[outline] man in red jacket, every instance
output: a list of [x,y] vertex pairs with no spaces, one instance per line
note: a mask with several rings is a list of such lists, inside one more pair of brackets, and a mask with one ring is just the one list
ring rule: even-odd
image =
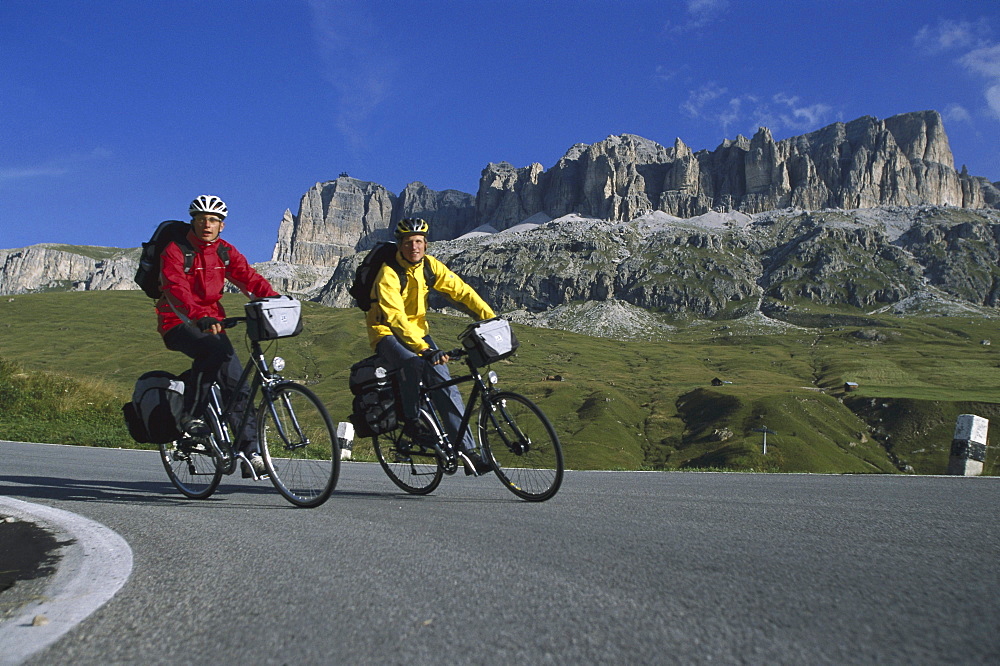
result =
[[[220,237],[228,211],[223,201],[216,196],[202,195],[192,201],[189,208],[192,228],[186,240],[195,255],[186,267],[184,252],[176,243],[170,243],[161,254],[160,281],[163,295],[156,304],[159,331],[168,349],[181,352],[193,359],[191,375],[185,389],[185,416],[180,425],[190,434],[205,434],[208,428],[199,417],[208,399],[208,388],[213,381],[218,381],[226,401],[237,386],[242,372],[242,366],[222,325],[225,313],[220,302],[227,279],[249,297],[260,298],[279,295],[265,278],[258,274],[238,250]],[[259,477],[265,472],[263,461],[257,451],[256,424],[252,417],[239,445]],[[241,394],[235,409],[235,421],[247,406],[248,389]],[[244,469],[243,477],[250,477],[249,470]]]

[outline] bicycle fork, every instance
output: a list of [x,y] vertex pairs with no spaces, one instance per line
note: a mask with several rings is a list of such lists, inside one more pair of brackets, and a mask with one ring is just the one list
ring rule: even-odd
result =
[[[301,426],[293,408],[291,402],[290,394],[286,392],[279,394],[284,413],[288,421],[294,430],[295,441],[290,437],[285,420],[280,417],[272,394],[269,387],[264,387],[265,400],[279,436],[286,450],[293,450],[308,446],[311,444],[308,436]],[[257,424],[259,428],[266,427],[262,424]]]
[[[490,411],[490,418],[496,431],[499,435],[505,446],[514,454],[519,456],[527,454],[531,449],[531,440],[520,429],[516,423],[507,412],[505,404],[499,401],[495,402],[489,399]],[[517,438],[517,442],[512,442],[507,433],[509,432],[498,422],[496,414],[498,411],[509,428]]]

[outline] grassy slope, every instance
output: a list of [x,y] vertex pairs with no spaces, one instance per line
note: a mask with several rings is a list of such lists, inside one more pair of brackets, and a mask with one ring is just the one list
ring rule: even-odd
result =
[[[496,365],[503,386],[533,397],[549,415],[563,439],[570,468],[713,468],[824,472],[893,472],[896,462],[926,473],[944,473],[956,415],[968,412],[1000,420],[1000,365],[996,347],[979,343],[996,335],[996,322],[966,318],[901,319],[886,316],[862,321],[832,318],[827,327],[758,334],[739,324],[695,323],[680,328],[666,341],[652,343],[611,341],[559,331],[516,327],[522,346],[516,358]],[[164,349],[155,330],[152,303],[138,292],[85,292],[22,295],[0,301],[0,357],[22,366],[0,378],[0,437],[41,439],[39,426],[23,435],[25,424],[47,418],[53,440],[100,445],[127,445],[127,434],[117,420],[117,407],[129,396],[134,378],[150,368],[179,372],[187,366],[185,357]],[[306,333],[274,345],[289,362],[288,376],[308,381],[326,403],[335,420],[346,420],[351,406],[347,378],[351,363],[369,354],[360,313],[306,304]],[[69,428],[78,418],[51,406],[26,420],[24,383],[34,378],[42,370],[55,382],[69,382],[64,392],[90,395],[105,432]],[[441,347],[452,346],[468,320],[434,316],[434,334]],[[777,433],[768,436],[768,456],[761,455],[763,425]],[[226,296],[230,314],[241,313],[239,296]],[[858,391],[844,395],[844,381],[859,382]],[[889,450],[874,440],[869,422]],[[712,387],[715,376],[730,383]],[[16,394],[20,411],[11,408]],[[560,374],[564,382],[545,379]]]

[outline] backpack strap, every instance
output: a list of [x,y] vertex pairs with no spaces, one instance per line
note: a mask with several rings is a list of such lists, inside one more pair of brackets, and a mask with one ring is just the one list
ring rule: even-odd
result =
[[[394,269],[400,280],[400,293],[402,294],[405,289],[408,280],[406,271],[398,262],[394,255],[385,262]],[[425,283],[429,288],[433,288],[436,283],[437,277],[434,273],[425,257],[423,261],[423,267]]]
[[182,252],[184,259],[184,274],[190,274],[193,268],[193,266],[195,251],[193,247],[188,241],[186,237],[178,238],[174,241]]
[[[194,257],[196,253],[194,249],[185,237],[180,239],[175,240],[184,257],[184,274],[190,274],[193,268]],[[224,267],[228,268],[230,261],[229,250],[227,246],[220,244],[217,250],[217,255],[222,260]]]
[[406,271],[399,263],[396,259],[394,252],[393,255],[386,259],[385,264],[394,270],[398,275],[400,283],[400,294],[403,294],[408,280]]
[[436,283],[437,277],[434,273],[425,257],[423,261],[424,272],[425,282],[429,288],[434,288]]

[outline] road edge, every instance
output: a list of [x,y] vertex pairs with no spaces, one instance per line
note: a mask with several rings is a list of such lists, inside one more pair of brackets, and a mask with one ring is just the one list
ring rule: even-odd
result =
[[[122,537],[106,526],[68,511],[0,496],[0,505],[11,515],[21,520],[35,523],[54,532],[60,540],[71,539],[72,543],[59,549],[56,570],[46,587],[43,599],[26,604],[18,614],[0,624],[0,643],[4,648],[0,661],[3,666],[19,664],[56,641],[115,595],[129,578],[133,565],[133,551]],[[47,621],[35,625],[34,619],[42,615]]]

